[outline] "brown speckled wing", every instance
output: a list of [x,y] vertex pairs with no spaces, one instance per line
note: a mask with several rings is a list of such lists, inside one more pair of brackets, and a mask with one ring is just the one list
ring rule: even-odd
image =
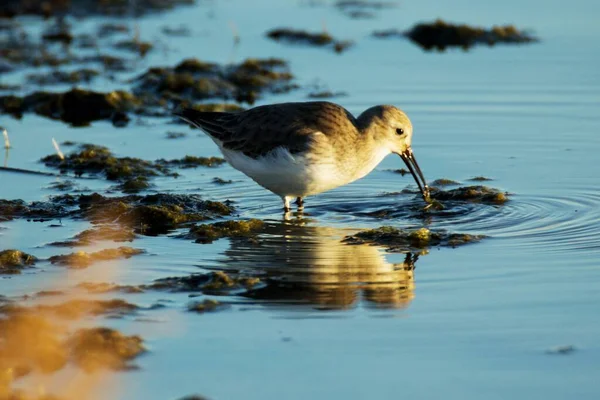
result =
[[232,150],[240,151],[249,156],[255,158],[264,155],[278,147],[285,147],[292,153],[299,153],[308,149],[316,132],[320,132],[326,136],[332,144],[347,137],[355,137],[358,133],[355,118],[341,106],[327,102],[307,102],[303,103],[286,103],[262,106],[238,113],[202,112],[191,109],[185,109],[177,113],[181,118],[197,126],[222,143],[223,147]]

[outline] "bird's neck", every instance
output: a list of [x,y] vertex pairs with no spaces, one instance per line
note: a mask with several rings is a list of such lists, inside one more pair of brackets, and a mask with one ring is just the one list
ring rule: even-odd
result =
[[359,179],[370,173],[385,157],[391,153],[390,149],[381,142],[371,135],[363,134],[358,137],[356,145],[354,159],[352,165],[352,173],[355,179]]

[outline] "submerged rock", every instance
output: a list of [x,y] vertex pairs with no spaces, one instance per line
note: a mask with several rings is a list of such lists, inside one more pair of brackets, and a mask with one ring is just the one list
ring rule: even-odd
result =
[[123,246],[115,249],[106,249],[95,252],[89,253],[81,251],[65,255],[59,255],[50,257],[49,259],[51,263],[68,267],[69,268],[79,269],[86,268],[96,262],[101,261],[114,260],[124,258],[128,258],[145,252],[142,250]]
[[386,246],[390,251],[399,252],[408,252],[416,250],[421,250],[436,246],[447,247],[455,247],[479,241],[485,237],[481,235],[476,235],[449,233],[445,231],[431,231],[426,228],[422,228],[413,230],[396,228],[389,226],[384,226],[379,228],[359,232],[353,235],[345,237],[342,241],[348,244],[374,244]]
[[353,42],[337,40],[327,32],[313,33],[302,30],[298,30],[287,28],[277,28],[271,30],[266,33],[267,37],[276,41],[294,44],[299,44],[330,48],[336,52],[340,53],[346,50],[353,45]]
[[255,219],[253,219],[246,221],[226,221],[210,224],[194,225],[184,237],[190,239],[194,239],[198,243],[211,243],[215,240],[226,237],[232,238],[239,237],[251,237],[260,231],[264,225],[263,221]]
[[0,274],[19,274],[21,270],[30,266],[34,265],[37,260],[37,258],[29,254],[23,252],[19,250],[10,249],[6,250],[0,251]]
[[530,43],[539,40],[525,31],[521,31],[512,25],[500,26],[495,26],[488,30],[483,28],[448,23],[442,20],[437,20],[430,23],[421,23],[414,26],[411,30],[404,32],[394,29],[374,32],[373,35],[380,38],[395,37],[407,37],[425,50],[429,50],[436,49],[442,51],[449,47],[460,47],[464,49],[468,49],[473,46],[480,44],[492,46],[499,43],[510,44],[515,44]]

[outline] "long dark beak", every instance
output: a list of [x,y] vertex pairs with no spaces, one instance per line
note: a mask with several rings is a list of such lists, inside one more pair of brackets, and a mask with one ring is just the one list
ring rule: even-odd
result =
[[423,174],[412,151],[412,150],[409,146],[404,152],[399,154],[402,159],[406,165],[412,175],[420,190],[424,200],[429,203],[430,201],[430,192]]

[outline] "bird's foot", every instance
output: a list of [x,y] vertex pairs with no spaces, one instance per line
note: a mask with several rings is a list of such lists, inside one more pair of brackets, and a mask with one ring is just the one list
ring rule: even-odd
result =
[[298,211],[303,211],[304,207],[304,201],[302,197],[297,197],[295,203],[298,207]]

